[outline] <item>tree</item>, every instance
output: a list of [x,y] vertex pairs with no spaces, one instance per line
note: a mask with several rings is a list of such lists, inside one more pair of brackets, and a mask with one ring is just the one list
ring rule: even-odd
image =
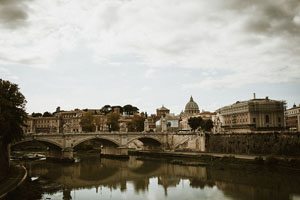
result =
[[34,113],[34,112],[30,115],[33,117],[41,117],[44,116],[40,113]]
[[188,119],[188,125],[190,126],[193,131],[194,131],[201,126],[203,119],[200,117],[192,117]]
[[23,127],[27,126],[24,123],[27,118],[27,114],[25,111],[26,100],[22,93],[19,90],[18,85],[4,80],[0,79],[0,137],[4,142],[6,144],[16,141],[20,140],[23,136]]
[[133,115],[136,111],[137,113],[139,109],[136,107],[129,104],[124,106],[123,107],[123,112],[127,115]]
[[52,117],[53,116],[49,111],[48,113],[47,111],[43,113],[43,117]]
[[0,79],[0,181],[4,179],[7,176],[9,168],[9,157],[8,144],[18,140],[22,139],[23,135],[23,127],[26,127],[25,122],[27,118],[27,113],[25,112],[25,108],[26,102],[25,98],[19,90],[17,85],[5,80]]
[[100,110],[100,112],[104,114],[105,115],[106,115],[112,111],[112,107],[110,105],[107,105],[103,106]]
[[92,111],[89,111],[85,113],[84,114],[80,122],[81,127],[84,132],[94,132],[96,128],[95,125],[95,119],[93,115]]
[[120,127],[119,126],[119,121],[120,115],[116,113],[111,112],[106,115],[107,119],[107,122],[106,123],[109,128],[109,131],[119,131]]
[[206,120],[203,120],[203,123],[201,124],[201,128],[206,131],[211,131],[211,130],[213,127],[213,121],[210,119]]
[[144,131],[144,124],[145,118],[142,116],[138,115],[134,115],[133,119],[127,124],[128,130],[130,132],[140,132]]

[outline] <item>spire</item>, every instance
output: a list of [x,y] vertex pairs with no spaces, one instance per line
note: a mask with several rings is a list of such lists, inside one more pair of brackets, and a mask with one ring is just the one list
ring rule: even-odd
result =
[[193,98],[191,94],[190,101],[191,102],[193,102]]

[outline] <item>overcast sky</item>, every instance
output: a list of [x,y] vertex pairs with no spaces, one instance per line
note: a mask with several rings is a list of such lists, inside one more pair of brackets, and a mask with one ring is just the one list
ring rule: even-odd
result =
[[289,108],[295,103],[300,105],[300,0],[185,0],[30,0],[0,0],[0,78],[17,83],[27,100],[27,112],[53,112],[58,105],[65,110],[77,108],[100,108],[106,104],[119,105],[132,104],[149,113],[154,113],[155,109],[164,105],[174,113],[182,111],[192,94],[200,109],[212,111],[237,101],[252,99],[254,91],[261,98],[268,96],[272,99],[287,101]]

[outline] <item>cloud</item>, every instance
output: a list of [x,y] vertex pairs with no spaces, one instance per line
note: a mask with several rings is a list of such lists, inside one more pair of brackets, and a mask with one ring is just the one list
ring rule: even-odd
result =
[[[0,23],[7,28],[13,28],[17,31],[1,30],[0,51],[0,64],[20,64],[24,66],[43,68],[52,68],[63,54],[85,48],[90,51],[95,63],[121,67],[124,62],[134,65],[142,65],[149,69],[144,72],[145,78],[152,78],[158,68],[177,68],[202,70],[204,74],[208,74],[204,79],[198,82],[187,83],[188,87],[215,85],[222,87],[240,87],[245,83],[250,84],[259,81],[279,82],[286,81],[300,82],[294,75],[299,68],[300,18],[300,6],[298,0],[254,0],[250,1],[230,0],[221,3],[217,0],[205,1],[192,0],[183,2],[179,0],[127,1],[100,1],[96,0],[86,1],[75,0],[71,1],[46,0],[42,1],[18,0],[1,0],[0,9],[9,8],[12,12],[0,12]],[[230,75],[208,75],[211,71],[231,73]],[[23,29],[15,29],[26,24],[31,24]],[[287,78],[277,77],[283,73]],[[134,58],[134,62],[124,58]],[[284,72],[280,69],[288,65]]]
[[146,70],[144,74],[144,77],[148,79],[153,78],[155,74],[156,70],[151,68],[147,70]]
[[1,0],[0,3],[0,23],[3,27],[11,29],[15,29],[27,25],[28,13],[29,8],[26,4],[27,1],[30,1],[28,0]]

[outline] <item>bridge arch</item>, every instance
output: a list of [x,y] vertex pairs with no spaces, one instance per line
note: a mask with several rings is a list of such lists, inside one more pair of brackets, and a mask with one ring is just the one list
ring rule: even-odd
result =
[[119,144],[120,143],[110,138],[103,136],[92,136],[90,137],[85,138],[75,141],[77,142],[74,142],[72,147],[74,148],[80,144],[82,144],[84,142],[91,140],[101,140],[108,141],[114,144],[118,147],[122,146]]
[[31,139],[26,138],[25,139],[11,144],[11,147],[24,143],[28,142],[32,142],[36,141],[46,145],[47,146],[54,146],[60,149],[63,149],[63,146],[59,143],[55,141],[47,139],[41,138],[29,138]]
[[151,136],[147,136],[143,135],[141,136],[135,137],[131,139],[128,141],[127,140],[127,145],[134,141],[134,140],[138,140],[142,142],[143,142],[143,139],[151,140],[154,141],[159,144],[162,145],[162,143],[158,138]]

